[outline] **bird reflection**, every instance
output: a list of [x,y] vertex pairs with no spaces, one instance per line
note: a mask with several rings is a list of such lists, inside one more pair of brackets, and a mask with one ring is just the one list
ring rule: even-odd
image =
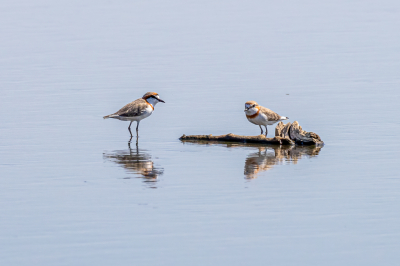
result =
[[274,165],[287,164],[296,164],[303,158],[309,158],[318,156],[319,153],[322,148],[321,146],[282,146],[258,144],[246,143],[248,144],[229,142],[221,143],[223,142],[203,141],[198,141],[186,140],[182,143],[189,143],[197,145],[214,145],[223,146],[229,148],[236,148],[238,147],[254,149],[258,151],[248,154],[246,160],[245,158],[244,173],[245,179],[255,179],[262,172],[272,169]]
[[103,154],[103,157],[108,159],[120,165],[127,170],[127,172],[134,174],[137,177],[143,178],[145,182],[156,182],[159,175],[163,174],[164,170],[163,168],[155,167],[150,154],[139,149],[138,145],[136,143],[136,148],[132,150],[130,142],[128,142],[128,150],[119,150]]
[[258,147],[258,151],[254,153],[250,153],[245,160],[244,173],[246,179],[255,179],[260,172],[266,171],[273,168],[274,165],[278,165],[288,163],[296,164],[300,159],[304,157],[308,158],[317,156],[319,153],[322,147],[306,147],[302,146],[286,147]]

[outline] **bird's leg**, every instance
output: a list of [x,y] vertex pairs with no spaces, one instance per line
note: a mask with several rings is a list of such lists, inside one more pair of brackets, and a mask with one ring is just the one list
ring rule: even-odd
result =
[[259,126],[261,130],[261,135],[263,135],[263,130],[260,124]]
[[138,133],[139,123],[141,121],[137,121],[137,125],[136,129],[137,139],[139,137]]
[[267,137],[268,129],[267,131],[267,126],[265,126],[265,131],[266,129],[265,134],[266,138]]
[[133,121],[131,121],[129,126],[128,129],[130,133],[132,139],[131,125]]

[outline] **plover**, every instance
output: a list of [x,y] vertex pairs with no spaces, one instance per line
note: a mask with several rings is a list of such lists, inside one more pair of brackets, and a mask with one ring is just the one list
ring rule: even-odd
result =
[[290,119],[287,117],[281,116],[269,109],[261,106],[259,105],[254,101],[249,101],[245,103],[245,108],[244,112],[245,112],[247,118],[250,122],[259,126],[261,130],[261,134],[263,134],[263,130],[261,126],[265,126],[265,135],[266,137],[268,132],[267,128],[267,125],[271,125],[282,120]]
[[146,118],[151,115],[154,110],[154,106],[159,102],[166,103],[160,99],[158,94],[154,92],[147,92],[143,97],[136,100],[128,104],[123,107],[117,112],[103,117],[104,119],[111,118],[118,119],[124,121],[131,121],[128,129],[131,135],[131,140],[132,138],[131,125],[133,121],[137,121],[136,134],[138,138],[138,130],[139,124],[142,119]]

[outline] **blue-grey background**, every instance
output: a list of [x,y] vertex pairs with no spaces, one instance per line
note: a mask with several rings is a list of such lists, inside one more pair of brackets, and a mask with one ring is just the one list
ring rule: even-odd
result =
[[[400,179],[398,175],[400,74],[400,2],[394,1],[134,1],[18,1],[4,0],[0,7],[0,265],[386,265],[396,265],[400,259]],[[259,134],[259,128],[249,123],[243,114],[244,102],[252,100],[298,122],[306,130],[318,133],[327,145],[314,155],[269,147],[181,143],[177,138],[183,134]],[[152,116],[141,122],[139,145],[128,147],[128,122],[101,119],[148,91],[156,91],[166,103],[157,105]],[[245,173],[249,166],[254,172],[250,179]]]

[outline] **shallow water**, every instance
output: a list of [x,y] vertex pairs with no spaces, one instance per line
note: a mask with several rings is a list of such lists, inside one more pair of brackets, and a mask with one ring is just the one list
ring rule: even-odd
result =
[[[267,265],[394,265],[400,260],[400,216],[396,211],[400,206],[400,181],[397,168],[399,144],[396,137],[400,127],[398,120],[400,43],[398,32],[400,4],[394,1],[338,1],[321,3],[317,1],[274,3],[259,1],[145,2],[73,1],[56,3],[45,1],[5,1],[0,10],[0,84],[1,88],[0,149],[0,229],[0,265]],[[244,103],[253,100],[299,123],[306,130],[318,133],[326,144],[323,148],[279,147],[250,145],[182,142],[177,139],[183,134],[234,134],[257,135],[260,129],[247,121],[243,112]],[[128,122],[101,119],[148,91],[156,91],[166,103],[156,105],[153,115],[141,122],[139,144],[129,143]],[[273,127],[269,127],[269,136],[273,136]]]

